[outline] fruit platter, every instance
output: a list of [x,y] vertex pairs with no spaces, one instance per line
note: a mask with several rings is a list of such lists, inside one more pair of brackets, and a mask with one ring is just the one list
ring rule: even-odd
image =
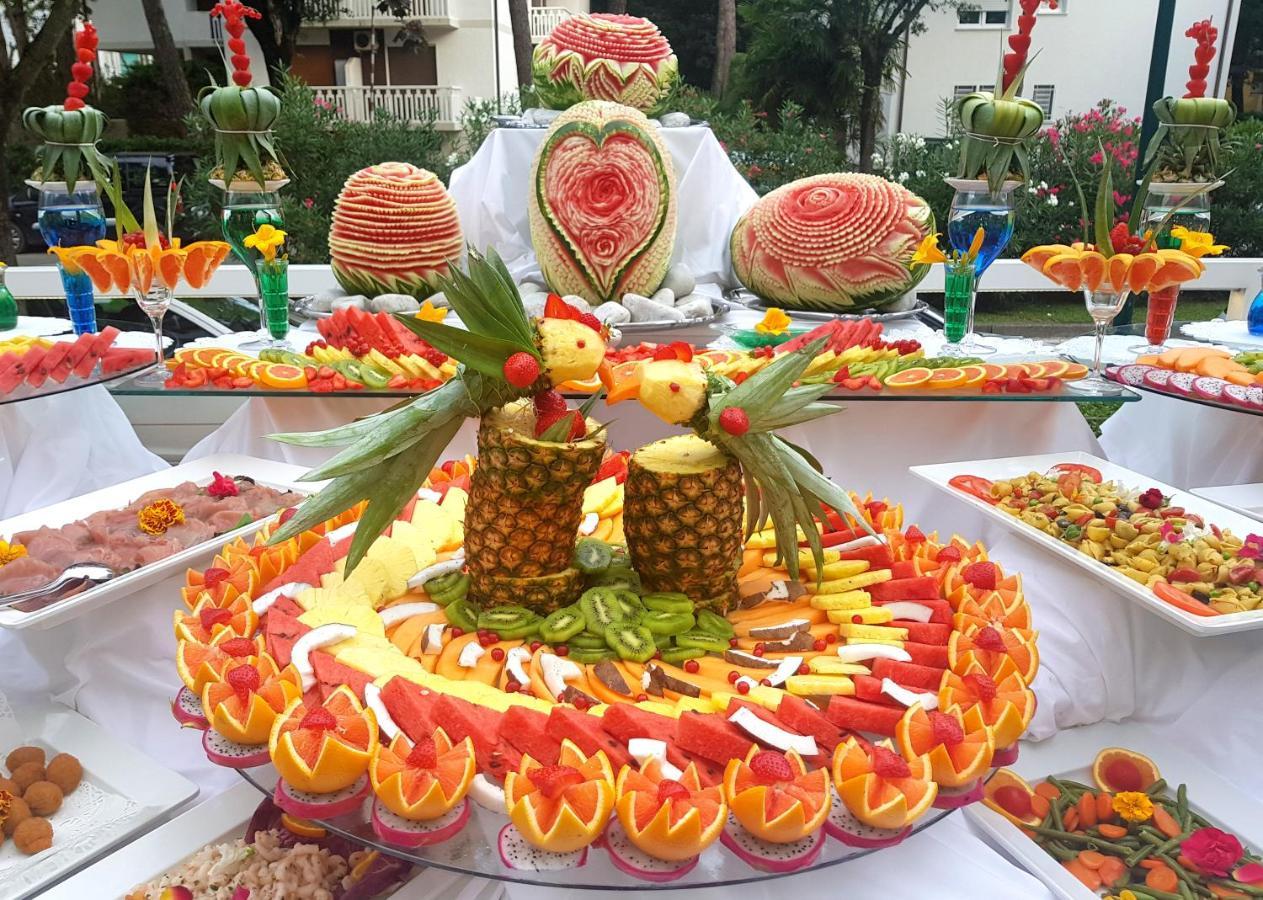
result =
[[[1029,686],[1039,667],[1037,639],[1019,577],[988,558],[984,546],[906,525],[898,504],[844,491],[818,472],[775,429],[833,413],[836,405],[815,403],[831,386],[800,382],[823,340],[786,354],[739,384],[679,357],[648,362],[634,400],[685,432],[638,448],[614,452],[593,413],[596,397],[574,410],[556,386],[589,377],[605,362],[604,332],[564,305],[539,319],[461,280],[496,279],[513,291],[497,257],[473,257],[470,276],[455,275],[444,287],[470,333],[434,323],[412,326],[434,346],[462,359],[453,380],[384,417],[334,430],[347,447],[303,477],[328,483],[294,512],[223,548],[210,570],[190,570],[173,620],[179,689],[171,710],[215,764],[239,770],[286,811],[413,861],[497,878],[576,886],[736,883],[831,863],[898,843],[953,809],[978,801],[989,770],[1012,761],[1036,704]],[[479,418],[478,455],[433,465],[464,418]],[[330,442],[327,432],[278,436],[293,443]]]
[[1150,611],[1196,635],[1209,636],[1263,627],[1260,589],[1263,572],[1263,538],[1254,519],[1085,453],[998,459],[913,467],[910,471],[1060,557],[1089,572]]
[[1109,368],[1109,378],[1131,387],[1192,401],[1213,407],[1263,415],[1263,354],[1249,351],[1235,353],[1216,347],[1201,346],[1169,350],[1159,355],[1141,355],[1131,364]]
[[108,326],[99,333],[81,335],[75,338],[15,337],[0,342],[0,404],[46,396],[126,377],[154,365],[153,351],[113,346],[120,333],[118,329]]
[[1106,724],[1075,730],[1033,750],[1015,769],[1001,768],[988,781],[984,800],[966,814],[1059,897],[1071,900],[1132,895],[1139,900],[1167,900],[1171,898],[1248,898],[1258,896],[1263,880],[1257,816],[1237,790],[1156,735],[1139,726]]
[[293,484],[302,470],[295,466],[236,455],[217,455],[157,472],[0,522],[3,539],[0,569],[0,606],[14,602],[18,593],[57,583],[68,569],[86,563],[107,570],[101,579],[0,609],[0,628],[47,627],[182,572],[187,565],[208,562],[225,539],[253,533],[278,512],[291,507],[305,495]]

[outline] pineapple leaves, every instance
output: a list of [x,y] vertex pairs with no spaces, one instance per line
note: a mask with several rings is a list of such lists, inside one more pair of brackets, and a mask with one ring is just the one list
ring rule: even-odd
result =
[[1100,152],[1105,161],[1096,198],[1094,213],[1094,239],[1098,251],[1108,257],[1112,255],[1112,242],[1110,235],[1114,217],[1114,197],[1112,169],[1108,156],[1102,148]]
[[711,404],[710,420],[711,430],[717,430],[719,413],[726,408],[735,406],[744,409],[753,421],[757,415],[774,408],[804,372],[813,359],[824,347],[827,339],[821,338],[792,353],[785,354],[755,375],[728,391]]
[[[397,315],[398,319],[411,330],[431,345],[475,370],[491,377],[502,379],[505,361],[515,353],[523,351],[537,353],[532,344],[529,348],[512,341],[454,327],[418,319],[412,316]],[[474,326],[462,317],[467,325]]]
[[[537,355],[532,330],[516,287],[498,254],[492,249],[484,257],[471,249],[468,275],[455,267],[439,286],[464,325],[472,332],[513,345],[513,352],[525,351]],[[414,318],[400,316],[401,320],[410,325]]]
[[393,409],[360,419],[349,424],[317,432],[277,433],[266,436],[271,440],[297,446],[322,447],[336,447],[347,446],[379,429],[388,418],[400,414],[405,410],[422,403],[432,390]]

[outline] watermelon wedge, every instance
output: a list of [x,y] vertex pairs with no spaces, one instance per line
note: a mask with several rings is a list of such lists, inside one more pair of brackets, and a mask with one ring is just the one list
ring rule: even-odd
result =
[[424,689],[401,676],[395,676],[383,686],[381,699],[392,718],[408,737],[415,742],[423,737],[431,736],[436,726],[435,711],[440,695]]
[[902,709],[902,706],[882,691],[882,679],[871,675],[857,675],[852,677],[855,688],[855,694],[854,699],[884,706],[896,707]]
[[316,586],[320,585],[322,576],[334,570],[337,559],[333,547],[327,539],[321,539],[300,556],[293,564],[280,573],[261,589],[260,594],[266,593],[284,584],[295,583],[304,583]]
[[265,638],[268,651],[280,666],[286,666],[291,662],[292,648],[297,639],[311,629],[299,621],[297,617],[278,609],[279,603],[271,608],[266,615]]
[[604,751],[615,772],[625,765],[634,763],[625,746],[602,728],[600,719],[569,706],[555,705],[550,712],[546,729],[548,735],[559,742],[568,737],[588,756],[599,750]]
[[843,740],[842,731],[826,719],[822,712],[811,705],[804,699],[792,694],[786,694],[782,699],[776,711],[776,717],[784,727],[805,735],[811,735],[816,741],[817,745],[824,753],[832,754],[838,743]]
[[61,364],[65,360],[70,347],[67,342],[56,342],[48,351],[41,361],[41,367],[48,377],[52,377],[55,382],[63,384],[70,371],[69,366],[63,368]]
[[879,679],[889,678],[901,686],[920,691],[938,693],[944,670],[932,667],[883,658],[879,658],[874,661],[871,669],[873,677]]
[[346,684],[363,701],[365,685],[373,681],[371,677],[359,670],[350,667],[337,661],[333,655],[319,650],[313,650],[310,655],[310,661],[325,700],[339,685]]
[[677,744],[684,751],[722,765],[734,758],[744,759],[754,742],[742,731],[732,724],[721,714],[686,711],[680,717],[677,723]]
[[830,700],[826,715],[829,721],[840,728],[877,734],[890,737],[894,737],[896,725],[902,717],[904,709],[898,706],[885,706],[835,694]]
[[512,706],[503,715],[500,728],[500,737],[522,754],[527,755],[542,765],[552,765],[557,763],[560,751],[560,742],[549,736],[546,732],[549,716],[541,712],[521,706]]

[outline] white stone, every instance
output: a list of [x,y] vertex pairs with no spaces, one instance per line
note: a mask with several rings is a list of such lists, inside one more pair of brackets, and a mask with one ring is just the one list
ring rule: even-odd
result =
[[368,299],[363,295],[349,295],[333,300],[331,306],[331,310],[336,312],[341,309],[357,308],[360,309],[367,309],[368,305]]
[[525,297],[531,294],[545,292],[545,287],[540,284],[532,282],[523,282],[517,286],[520,296]]
[[652,295],[650,299],[665,306],[676,306],[676,294],[669,288],[661,288]]
[[682,299],[674,308],[688,319],[701,318],[713,315],[713,307],[709,299],[699,294],[694,294]]
[[685,317],[681,311],[669,306],[665,306],[639,294],[629,293],[623,296],[623,305],[631,312],[631,322],[664,321],[669,321],[673,322],[684,321]]
[[692,293],[696,287],[695,277],[690,268],[683,264],[676,264],[669,267],[659,289],[670,289],[676,297],[682,298]]
[[420,304],[415,298],[409,295],[390,293],[388,294],[381,294],[369,301],[369,307],[371,311],[392,313],[413,312],[419,310]]
[[320,311],[327,312],[332,310],[334,302],[347,296],[347,292],[340,287],[335,287],[319,292],[312,296],[310,303],[310,308],[315,311]]
[[684,127],[691,124],[691,118],[687,113],[679,112],[667,112],[662,115],[659,120],[664,127]]
[[524,121],[534,125],[548,125],[560,115],[560,110],[541,108],[532,108],[525,111],[521,116]]
[[425,299],[434,307],[439,308],[448,308],[450,305],[444,293],[440,292],[436,292]]
[[562,299],[568,304],[584,313],[593,311],[591,305],[587,300],[580,296],[576,295],[565,295]]
[[609,301],[594,308],[593,313],[600,322],[612,325],[625,323],[631,320],[631,312],[621,304],[613,301]]
[[523,306],[528,316],[534,318],[539,318],[543,317],[546,300],[548,295],[543,292],[539,292],[523,297]]

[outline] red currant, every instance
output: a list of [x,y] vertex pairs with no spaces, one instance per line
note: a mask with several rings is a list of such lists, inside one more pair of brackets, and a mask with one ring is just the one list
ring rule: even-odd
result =
[[750,686],[748,681],[739,681],[736,686],[737,692],[743,695],[749,694]]
[[569,647],[563,644],[555,648],[555,654],[560,657],[566,657],[569,653]]
[[727,679],[730,684],[735,683],[740,678],[740,674],[737,670],[733,670],[728,673]]
[[451,630],[451,636],[453,639],[458,638],[464,635],[464,630],[458,627],[453,627]]
[[492,659],[498,662],[503,660],[505,657],[505,651],[501,648],[497,647],[491,650],[491,655]]
[[647,694],[641,693],[636,696],[636,702],[647,702],[649,698]]
[[521,690],[521,684],[515,680],[508,680],[504,687],[504,691],[510,693],[515,693]]
[[817,639],[813,644],[813,649],[818,652],[824,651],[826,648],[826,641],[823,639]]
[[805,663],[798,666],[797,674],[802,675],[808,675],[810,672],[810,667]]
[[825,639],[827,644],[835,644],[838,640],[838,634],[831,633],[827,634]]
[[739,646],[739,639],[735,637],[729,639],[729,647],[735,648]]
[[700,664],[694,659],[689,659],[684,662],[684,670],[690,673],[697,673],[700,669]]

